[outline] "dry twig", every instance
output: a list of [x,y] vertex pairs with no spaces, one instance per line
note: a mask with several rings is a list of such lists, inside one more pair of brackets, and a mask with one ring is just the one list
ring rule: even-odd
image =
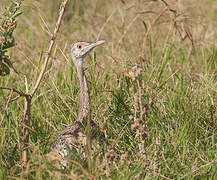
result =
[[[29,128],[31,117],[31,101],[41,82],[44,75],[46,71],[46,69],[54,44],[58,32],[61,24],[65,8],[68,1],[69,0],[63,0],[62,4],[61,5],[58,19],[56,23],[55,27],[49,46],[48,50],[47,55],[43,64],[42,68],[35,85],[30,93],[27,92],[25,97],[25,101],[24,120],[24,126],[23,147],[22,158],[24,165],[25,166],[27,162],[28,147],[29,141]],[[27,90],[28,92],[28,89]]]

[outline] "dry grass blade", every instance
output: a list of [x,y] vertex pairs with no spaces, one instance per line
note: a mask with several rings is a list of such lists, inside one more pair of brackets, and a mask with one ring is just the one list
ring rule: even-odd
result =
[[7,101],[5,108],[5,110],[3,111],[5,111],[4,115],[2,117],[2,121],[0,122],[0,126],[1,125],[5,117],[5,113],[6,113],[7,109],[12,97],[13,93],[13,89],[11,89],[10,94]]
[[[66,161],[71,163],[75,165],[81,170],[83,174],[90,178],[90,179],[94,177],[78,162],[71,159],[63,158],[55,154],[51,153],[50,153],[46,155],[47,159],[51,162],[58,162],[57,164],[59,167],[59,164],[58,163],[64,160],[66,160]],[[56,165],[55,163],[53,164]]]

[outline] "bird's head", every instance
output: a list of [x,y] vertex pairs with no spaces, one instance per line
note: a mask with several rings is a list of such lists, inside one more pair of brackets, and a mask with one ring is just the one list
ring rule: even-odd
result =
[[106,41],[104,40],[98,40],[100,41],[92,42],[83,42],[85,41],[78,42],[74,44],[71,50],[71,54],[73,62],[76,64],[79,63],[76,61],[83,61],[83,58],[94,48],[99,45],[103,44]]

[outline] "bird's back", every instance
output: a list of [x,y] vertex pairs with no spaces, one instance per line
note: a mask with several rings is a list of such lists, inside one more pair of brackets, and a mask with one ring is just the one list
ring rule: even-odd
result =
[[[85,128],[86,126],[79,121],[76,121],[71,124],[65,129],[57,135],[53,142],[51,146],[51,153],[54,153],[62,158],[68,157],[70,154],[70,157],[76,155],[76,154],[81,155],[81,153],[84,159],[85,155],[85,147],[87,143],[87,136],[85,132]],[[92,121],[91,121],[90,125],[91,143],[93,147],[92,148],[93,150],[96,145],[100,145],[104,143],[108,144],[107,143],[104,133],[100,131],[99,127]]]
[[71,124],[65,129],[57,135],[53,142],[51,146],[51,152],[54,152],[58,154],[62,157],[67,157],[72,151],[72,153],[77,152],[78,149],[81,148],[86,145],[86,136],[84,133],[84,128],[81,122],[77,121],[76,121]]

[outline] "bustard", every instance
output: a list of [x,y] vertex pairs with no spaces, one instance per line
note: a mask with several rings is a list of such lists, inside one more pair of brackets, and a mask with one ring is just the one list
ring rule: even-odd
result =
[[[69,125],[61,132],[57,135],[53,142],[51,146],[51,153],[57,155],[61,157],[66,157],[70,154],[74,154],[78,152],[80,148],[84,153],[84,146],[86,146],[87,140],[87,136],[85,132],[85,129],[89,119],[90,105],[90,99],[87,79],[84,71],[83,64],[84,59],[87,54],[94,48],[99,45],[103,44],[106,41],[102,40],[94,42],[78,42],[74,44],[71,50],[71,54],[72,60],[76,68],[78,77],[80,82],[80,106],[77,120],[73,122]],[[101,142],[105,141],[104,133],[100,132],[98,126],[92,121],[90,121],[90,135],[91,139],[95,139],[97,135]],[[66,161],[63,165],[65,166]]]

